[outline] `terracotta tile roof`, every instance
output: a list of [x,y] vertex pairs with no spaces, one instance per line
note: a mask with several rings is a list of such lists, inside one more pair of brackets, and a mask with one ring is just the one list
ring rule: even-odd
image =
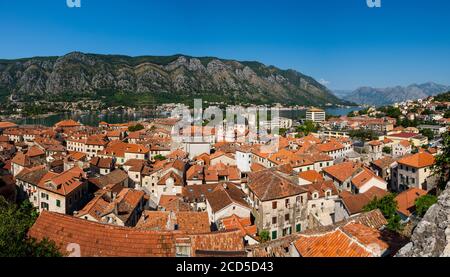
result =
[[312,183],[314,183],[319,182],[324,180],[323,176],[321,174],[314,170],[310,170],[308,171],[304,171],[299,173],[298,175],[299,177]]
[[258,163],[252,163],[251,166],[251,172],[256,172],[261,171],[267,169],[267,168],[262,165]]
[[182,177],[175,173],[176,172],[171,171],[167,173],[158,181],[158,183],[156,184],[165,186],[168,179],[171,178],[173,181],[175,186],[183,186],[183,181]]
[[257,226],[251,223],[250,217],[246,218],[242,218],[234,214],[232,216],[221,219],[221,224],[223,229],[228,231],[233,230],[240,230],[242,236],[248,235],[252,237],[256,237],[257,235]]
[[400,145],[406,148],[407,148],[411,147],[411,143],[409,141],[403,140],[399,142]]
[[242,190],[232,183],[224,183],[217,186],[210,192],[206,194],[206,198],[213,212],[217,212],[221,210],[234,203],[239,205],[250,209],[249,204],[245,201],[246,195]]
[[239,230],[224,232],[216,232],[212,233],[200,234],[191,235],[191,242],[196,256],[210,256],[214,257],[221,256],[245,256],[244,247],[244,243]]
[[320,151],[326,153],[333,151],[335,151],[340,150],[346,148],[339,142],[334,140],[328,142],[316,145],[316,148]]
[[129,178],[128,174],[122,170],[118,169],[116,169],[109,173],[109,174],[95,178],[90,178],[89,181],[90,182],[94,184],[99,188],[103,188],[108,185],[113,185],[121,183],[125,181]]
[[411,188],[407,190],[402,192],[396,196],[395,200],[397,201],[397,210],[401,213],[406,216],[410,216],[415,210],[415,201],[422,196],[426,195],[427,191],[421,189],[415,188]]
[[142,145],[138,144],[128,144],[125,150],[126,153],[139,153],[137,154],[144,153],[148,153],[149,151],[149,149]]
[[372,164],[373,164],[378,167],[378,168],[383,169],[390,167],[392,164],[396,162],[396,161],[397,160],[387,156],[380,159],[373,161]]
[[289,249],[290,245],[294,243],[298,240],[300,235],[315,236],[333,232],[338,228],[351,222],[355,223],[359,223],[378,230],[382,229],[387,223],[387,222],[380,210],[374,210],[369,212],[365,212],[342,221],[335,224],[334,225],[324,226],[312,229],[308,229],[299,234],[295,234],[283,237],[283,238],[274,240],[256,245],[250,246],[247,249],[252,257],[290,257],[290,253],[285,249]]
[[75,152],[71,152],[67,157],[67,158],[72,160],[79,161],[86,160],[87,155],[85,153],[79,152],[73,151]]
[[343,192],[339,195],[346,207],[350,214],[351,215],[356,214],[362,212],[364,207],[371,202],[374,198],[380,199],[387,195],[388,192],[377,187],[372,187],[367,191],[363,193],[357,194],[352,194],[346,191]]
[[165,195],[161,195],[159,200],[158,207],[160,210],[167,211],[172,211],[176,212],[183,211],[190,211],[192,210],[191,206],[187,203],[184,202],[179,196]]
[[170,154],[166,155],[166,158],[169,159],[184,159],[188,157],[188,153],[180,149],[179,149],[172,151]]
[[17,124],[10,122],[0,122],[0,129],[13,128],[17,127]]
[[370,141],[368,144],[372,146],[379,146],[383,145],[383,142],[382,141],[374,140],[375,141]]
[[370,228],[362,224],[358,223],[350,223],[342,227],[342,230],[347,234],[351,236],[356,239],[373,253],[377,256],[380,256],[389,248],[389,244],[381,238],[383,237],[380,231],[376,229]]
[[212,182],[219,182],[222,176],[223,177],[227,177],[229,182],[230,181],[236,181],[240,180],[241,176],[241,173],[237,167],[238,166],[228,166],[222,163],[219,163],[213,166],[207,166],[204,171],[205,181]]
[[81,124],[73,120],[64,120],[55,124],[55,127],[60,128],[64,128],[77,127],[81,126]]
[[[89,214],[98,220],[102,220],[102,217],[108,214],[113,213],[118,217],[124,222],[126,223],[133,214],[134,211],[138,208],[144,197],[145,193],[142,191],[138,191],[133,189],[127,188],[122,188],[116,195],[113,191],[109,191],[108,189],[100,191],[77,215],[77,217],[82,217],[87,214]],[[106,223],[106,220],[102,222]]]
[[26,154],[28,156],[34,158],[32,157],[45,156],[45,152],[41,149],[39,147],[33,146],[29,148]]
[[119,140],[115,141],[113,141],[108,144],[104,150],[99,153],[99,155],[105,155],[117,157],[124,157],[125,155],[125,150],[127,149],[128,145],[128,144],[123,142]]
[[48,172],[40,181],[38,185],[41,189],[44,189],[62,195],[68,195],[84,183],[83,179],[85,175],[84,171],[78,167],[74,167],[60,174],[57,174],[52,172]]
[[381,178],[375,174],[370,170],[364,167],[363,167],[361,171],[354,176],[351,180],[351,182],[355,187],[359,188],[363,187],[366,183],[373,179],[376,179],[384,183],[386,182]]
[[41,180],[48,172],[48,170],[44,167],[46,166],[38,166],[34,168],[24,168],[16,177],[16,179],[23,181],[29,184],[37,186]]
[[416,153],[418,154],[411,155],[403,158],[398,161],[399,164],[401,164],[417,168],[422,168],[432,166],[435,162],[435,157],[432,155],[428,153]]
[[90,165],[95,166],[99,168],[106,169],[112,168],[113,164],[113,159],[111,158],[105,158],[95,157],[90,160]]
[[348,179],[356,173],[361,167],[361,165],[356,163],[350,162],[343,162],[323,169],[324,172],[338,180],[338,181],[343,182]]
[[108,142],[107,138],[103,135],[92,135],[87,138],[85,142],[86,145],[105,146],[109,143]]
[[142,215],[139,221],[136,226],[137,229],[157,231],[168,231],[179,230],[191,234],[195,234],[206,233],[210,232],[210,224],[208,214],[207,212],[198,212],[184,211],[180,212],[162,211],[145,211]]
[[182,188],[182,196],[184,200],[191,203],[196,202],[201,202],[206,201],[206,196],[207,194],[212,192],[216,187],[220,185],[221,184],[203,184],[205,185],[200,185],[186,186]]
[[16,154],[11,161],[11,163],[19,165],[23,167],[27,167],[31,165],[30,159],[28,156],[21,152],[17,152]]
[[319,235],[300,235],[298,240],[294,243],[295,247],[302,257],[369,257],[373,255],[362,246],[353,240],[339,229],[335,231]]
[[279,173],[278,173],[273,170],[269,169],[263,171],[255,172],[250,173],[248,179],[248,186],[251,191],[262,201],[267,201],[271,200],[280,199],[304,193],[308,193],[306,189],[299,186],[292,181],[284,177]]
[[186,177],[187,180],[203,180],[204,178],[204,167],[200,165],[196,164],[192,166],[187,170]]
[[416,133],[397,133],[399,134],[394,134],[390,135],[391,137],[398,138],[403,138],[408,139],[413,138],[419,135]]
[[339,194],[336,188],[331,180],[326,180],[328,181],[321,181],[315,182],[307,186],[308,188],[308,199],[312,199],[312,194],[316,192],[319,194],[319,198],[323,198],[326,197],[326,191],[330,191],[332,196],[335,196]]
[[65,215],[43,211],[29,231],[29,236],[39,240],[46,238],[53,240],[63,253],[70,254],[66,252],[71,243],[77,243],[80,247],[81,257],[153,257],[171,257],[175,256],[175,238],[176,234],[169,232],[156,232],[140,230],[132,228],[121,227],[93,222]]

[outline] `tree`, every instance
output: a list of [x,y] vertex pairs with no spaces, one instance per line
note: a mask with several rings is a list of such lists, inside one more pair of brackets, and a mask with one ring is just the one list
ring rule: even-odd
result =
[[154,156],[154,160],[161,161],[166,160],[166,157],[160,154]]
[[431,206],[437,203],[437,197],[433,195],[425,195],[423,196],[418,198],[415,202],[416,212],[418,216],[423,217],[428,210]]
[[447,132],[442,135],[442,150],[441,154],[437,155],[435,164],[433,167],[433,171],[436,176],[438,176],[439,180],[438,187],[443,190],[446,186],[447,184],[450,180],[450,132]]
[[128,129],[128,131],[133,132],[139,131],[144,129],[144,126],[138,123],[139,124],[133,125],[135,126],[130,126]]
[[397,231],[401,230],[401,225],[400,223],[401,219],[397,212],[398,203],[395,199],[396,195],[391,193],[380,199],[375,198],[368,204],[362,209],[367,212],[372,210],[379,209],[382,213],[388,222],[387,228],[392,231]]
[[56,245],[54,243],[47,240],[37,241],[34,239],[27,237],[28,230],[34,223],[38,215],[36,209],[32,207],[31,203],[28,201],[23,202],[20,206],[8,202],[0,195],[0,257],[57,257],[61,256]]
[[360,129],[358,130],[353,130],[349,132],[350,137],[359,139],[364,141],[368,140],[368,141],[377,139],[377,137],[375,133],[371,130],[366,130]]
[[444,118],[450,118],[450,110],[447,110],[444,114]]
[[421,132],[422,135],[428,138],[428,140],[430,140],[434,139],[434,132],[430,129],[422,129]]
[[279,131],[279,135],[281,136],[285,136],[288,131],[288,129],[284,128],[280,128]]
[[262,230],[259,234],[260,240],[261,238],[261,243],[262,243],[266,242],[270,240],[270,235],[269,231],[265,230]]
[[383,153],[387,154],[391,154],[391,147],[385,146],[382,151],[383,151]]
[[386,106],[388,107],[383,107],[379,108],[379,112],[380,111],[386,114],[386,116],[387,116],[398,119],[402,114],[401,110],[392,106]]
[[312,121],[304,121],[306,122],[302,125],[297,127],[296,131],[300,133],[303,133],[305,136],[308,135],[313,132],[317,132],[318,128],[316,124]]

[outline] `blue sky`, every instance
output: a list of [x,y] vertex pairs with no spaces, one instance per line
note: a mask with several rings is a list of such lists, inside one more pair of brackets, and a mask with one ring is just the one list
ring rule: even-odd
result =
[[382,0],[382,8],[369,10],[365,0],[156,0],[81,0],[82,7],[78,9],[67,9],[66,0],[16,0],[11,1],[0,1],[0,23],[1,29],[0,58],[13,58],[49,55],[62,55],[72,51],[108,54],[143,55],[169,55],[179,53],[195,56],[214,56],[239,60],[254,60],[284,68],[292,68],[326,82],[328,87],[335,89],[352,89],[364,85],[380,87],[432,81],[450,85],[450,0]]

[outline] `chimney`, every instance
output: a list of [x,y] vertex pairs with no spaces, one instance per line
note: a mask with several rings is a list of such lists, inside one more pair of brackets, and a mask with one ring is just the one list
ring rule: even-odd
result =
[[226,183],[224,183],[223,186],[224,189],[228,189],[228,187]]

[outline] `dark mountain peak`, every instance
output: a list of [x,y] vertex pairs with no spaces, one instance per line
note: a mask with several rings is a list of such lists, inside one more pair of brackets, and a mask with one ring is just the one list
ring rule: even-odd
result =
[[406,86],[396,86],[384,88],[360,87],[351,93],[344,96],[343,99],[354,102],[359,104],[376,105],[376,106],[387,105],[408,100],[416,100],[421,98],[425,98],[429,96],[434,96],[444,92],[450,90],[450,86],[443,85],[431,82],[420,84],[413,84]]
[[210,101],[221,101],[231,103],[272,103],[277,102],[289,104],[315,105],[336,104],[347,104],[331,94],[329,90],[312,78],[292,69],[284,70],[255,61],[240,61],[210,57],[196,57],[180,54],[168,56],[136,56],[91,54],[74,51],[60,57],[44,57],[13,60],[0,60],[0,88],[12,95],[14,100],[33,101],[39,99],[58,99],[67,97],[76,99],[81,96],[95,99],[116,98],[118,94],[129,94],[130,98],[153,98],[161,102],[173,102],[190,100],[194,97],[202,97]]

